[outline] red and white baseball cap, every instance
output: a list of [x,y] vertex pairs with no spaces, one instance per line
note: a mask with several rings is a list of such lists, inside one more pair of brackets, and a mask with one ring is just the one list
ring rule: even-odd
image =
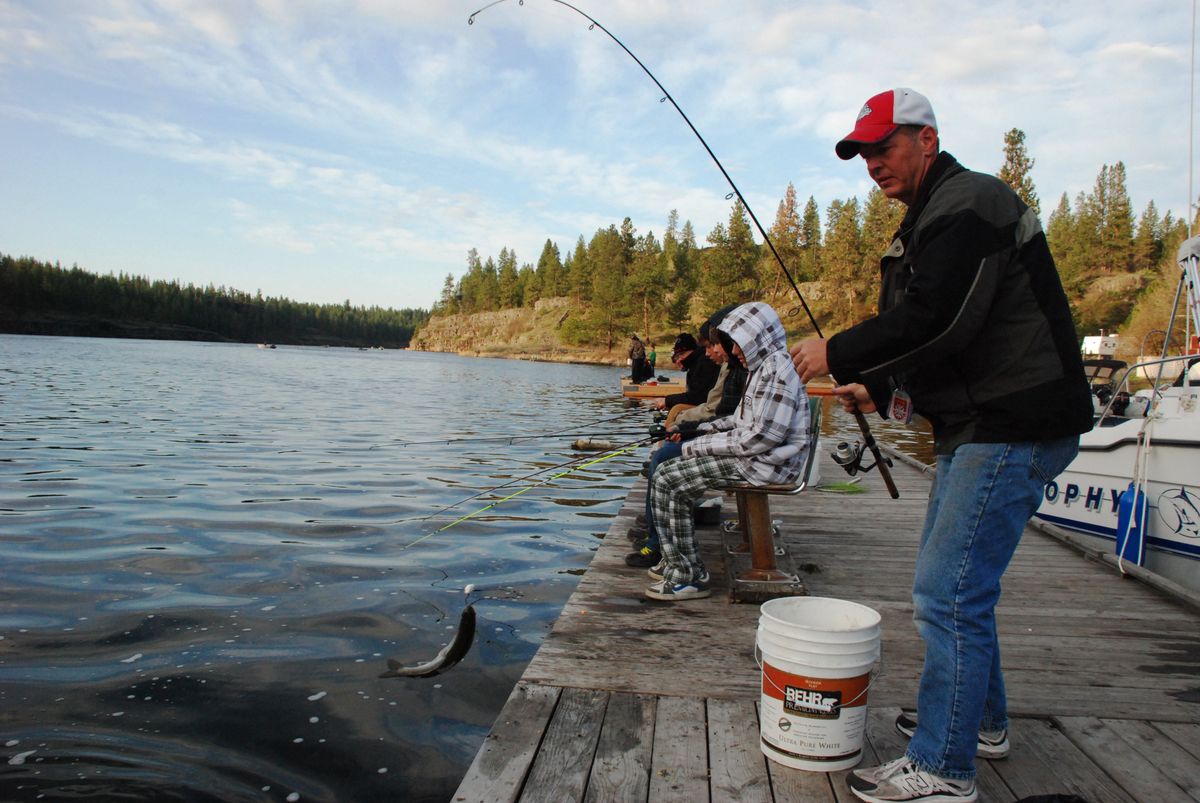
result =
[[926,97],[909,88],[897,88],[874,95],[865,103],[859,113],[854,129],[835,145],[835,151],[842,160],[850,159],[859,154],[860,145],[877,143],[887,138],[901,125],[932,126],[936,131],[937,125],[931,104]]

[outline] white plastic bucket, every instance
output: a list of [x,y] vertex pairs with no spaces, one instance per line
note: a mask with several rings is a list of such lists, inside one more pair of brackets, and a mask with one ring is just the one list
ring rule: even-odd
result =
[[762,604],[756,645],[762,656],[760,731],[762,751],[770,760],[795,769],[820,772],[836,771],[854,767],[861,759],[867,712],[867,693],[872,669],[879,656],[880,616],[875,610],[857,603],[821,597],[785,597]]

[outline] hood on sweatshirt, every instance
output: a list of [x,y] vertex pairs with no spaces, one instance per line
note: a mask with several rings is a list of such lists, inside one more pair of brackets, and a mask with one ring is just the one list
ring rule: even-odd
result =
[[786,350],[786,334],[781,320],[777,312],[765,302],[756,301],[744,304],[731,311],[717,326],[718,330],[726,333],[741,350],[745,356],[748,370],[752,373],[759,367],[767,355],[775,351]]

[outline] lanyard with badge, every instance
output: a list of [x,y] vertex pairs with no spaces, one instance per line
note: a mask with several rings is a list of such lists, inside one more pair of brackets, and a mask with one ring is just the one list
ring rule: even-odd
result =
[[910,395],[901,388],[896,388],[893,392],[887,409],[888,417],[893,420],[906,425],[910,423],[914,414],[912,401]]

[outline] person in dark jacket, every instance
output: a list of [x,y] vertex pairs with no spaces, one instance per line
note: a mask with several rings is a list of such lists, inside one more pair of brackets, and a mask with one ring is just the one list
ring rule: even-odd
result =
[[670,395],[656,401],[655,407],[671,411],[667,420],[668,427],[674,421],[674,417],[684,410],[705,402],[709,392],[716,382],[720,368],[703,352],[694,336],[685,332],[678,335],[673,346],[672,361],[677,367],[686,372],[686,388],[684,392]]
[[631,380],[636,383],[640,383],[653,376],[653,371],[648,363],[644,344],[636,334],[630,334],[629,364],[631,369]]
[[[703,347],[706,355],[719,366],[718,378],[704,404],[688,409],[677,415],[667,432],[674,434],[684,428],[694,429],[699,423],[733,414],[741,402],[748,377],[747,369],[739,361],[732,359],[720,343],[716,327],[739,305],[733,304],[722,308],[716,312],[701,326],[698,344]],[[630,529],[629,536],[634,542],[634,551],[626,555],[625,561],[628,566],[651,568],[661,561],[660,539],[654,524],[650,495],[647,494],[641,525]],[[664,439],[648,461],[643,472],[650,485],[656,470],[662,463],[679,457],[682,452],[682,442]]]
[[885,195],[907,205],[905,218],[881,261],[879,314],[828,339],[806,339],[792,348],[793,363],[804,381],[830,372],[839,384],[834,391],[844,408],[907,420],[914,410],[932,423],[938,467],[919,545],[913,588],[914,621],[925,643],[925,661],[914,712],[902,712],[895,726],[912,739],[904,756],[878,767],[853,771],[847,778],[853,794],[865,801],[975,801],[975,758],[1001,758],[1009,752],[1007,708],[994,615],[1002,576],[1045,487],[1076,456],[1079,435],[1092,425],[1091,403],[1067,300],[1037,216],[1001,179],[966,169],[941,148],[930,101],[915,91],[902,88],[881,93],[866,101],[854,128],[834,149],[842,160],[862,156],[869,174]]

